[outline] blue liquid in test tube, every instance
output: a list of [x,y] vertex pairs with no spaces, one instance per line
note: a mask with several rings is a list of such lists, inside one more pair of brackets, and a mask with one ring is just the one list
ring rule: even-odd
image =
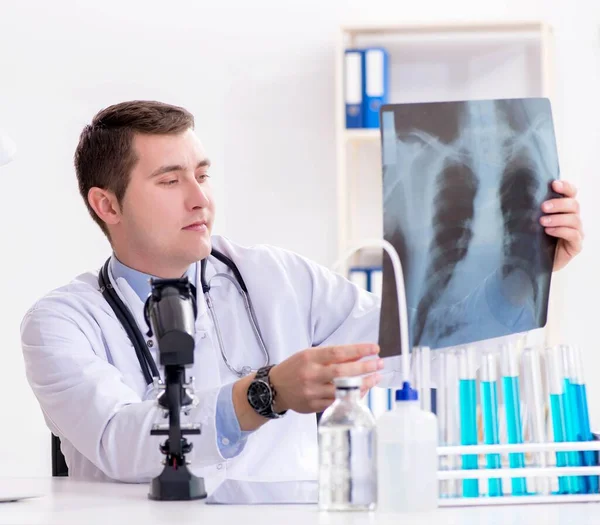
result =
[[[565,442],[565,433],[563,393],[560,394],[550,394],[550,404],[554,437],[555,442]],[[559,488],[559,494],[567,494],[575,491],[571,488],[571,478],[561,476],[558,478]],[[563,467],[568,465],[567,458],[567,454],[564,452],[556,452],[556,465],[559,467]]]
[[[494,354],[489,353],[483,356],[481,370],[481,380],[480,384],[484,431],[484,443],[490,445],[499,444],[498,406],[497,391],[497,369],[496,358]],[[490,478],[488,481],[488,495],[491,497],[502,496],[502,480],[499,478]],[[499,454],[488,454],[486,458],[486,465],[488,469],[497,469],[501,468],[501,458]]]
[[[572,383],[577,410],[579,429],[579,439],[583,441],[592,441],[593,437],[590,426],[586,387],[584,379],[583,364],[581,352],[578,347],[571,347],[571,369]],[[585,486],[586,493],[599,493],[599,481],[598,476],[587,476],[583,478]],[[593,466],[597,465],[597,455],[595,451],[584,451],[582,454],[583,464],[586,466]]]
[[[461,445],[477,445],[478,441],[477,430],[477,403],[476,380],[476,370],[475,351],[472,346],[466,349],[462,349],[459,355],[459,389],[460,411],[460,423]],[[479,497],[479,485],[477,479],[465,479],[463,482],[463,497]],[[462,458],[462,463],[463,469],[478,469],[478,459],[476,454],[465,454]]]
[[[570,347],[565,345],[561,346],[564,375],[564,398],[565,420],[565,432],[567,441],[572,442],[581,440],[580,435],[580,430],[579,413],[577,403],[577,393],[574,385],[572,381],[574,374]],[[576,451],[568,452],[569,465],[574,467],[581,466],[584,459],[580,457],[580,453]],[[573,478],[575,493],[586,493],[586,488],[585,478],[578,476]]]
[[[565,418],[564,371],[562,356],[562,352],[560,347],[553,347],[548,349],[547,353],[548,357],[547,361],[548,381],[553,433],[554,437],[554,442],[562,442],[567,441],[566,424]],[[572,476],[559,476],[558,481],[559,493],[564,494],[574,494],[578,492],[578,482],[576,477]],[[569,466],[571,462],[569,455],[575,454],[571,452],[556,452],[556,465],[559,467]]]

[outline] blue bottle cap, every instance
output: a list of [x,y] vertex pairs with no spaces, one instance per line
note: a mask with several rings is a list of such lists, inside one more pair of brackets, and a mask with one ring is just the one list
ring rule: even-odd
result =
[[395,396],[396,401],[413,401],[418,400],[418,392],[410,387],[410,382],[403,382],[402,389],[397,390]]

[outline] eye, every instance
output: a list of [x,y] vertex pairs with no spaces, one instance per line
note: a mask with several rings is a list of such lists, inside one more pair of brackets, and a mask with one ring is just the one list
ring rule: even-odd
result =
[[174,185],[179,181],[176,179],[170,179],[172,180],[163,181],[160,183],[161,185],[170,186]]
[[211,177],[206,173],[202,173],[197,176],[197,180],[201,182],[202,182],[206,180]]

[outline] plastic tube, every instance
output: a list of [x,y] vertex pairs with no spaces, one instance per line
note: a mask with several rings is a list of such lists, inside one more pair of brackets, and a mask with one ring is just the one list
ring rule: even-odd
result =
[[410,364],[409,334],[407,304],[404,277],[402,265],[398,253],[394,247],[390,242],[383,239],[367,239],[351,248],[333,263],[332,268],[337,269],[343,266],[349,257],[361,249],[373,246],[381,247],[386,252],[390,259],[392,265],[395,284],[398,309],[400,336],[401,364],[401,369],[402,384],[409,382]]

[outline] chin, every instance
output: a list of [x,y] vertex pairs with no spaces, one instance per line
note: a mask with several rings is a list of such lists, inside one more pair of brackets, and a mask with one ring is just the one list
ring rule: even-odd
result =
[[177,258],[183,263],[188,264],[192,264],[209,256],[211,252],[212,244],[210,235],[203,235],[197,237],[191,241],[189,237],[181,240],[176,244],[171,246],[171,251],[177,254]]
[[190,254],[194,257],[193,262],[203,259],[209,256],[211,252],[212,246],[211,242],[210,237],[205,238],[207,239],[202,239],[197,247],[193,250],[193,254]]

